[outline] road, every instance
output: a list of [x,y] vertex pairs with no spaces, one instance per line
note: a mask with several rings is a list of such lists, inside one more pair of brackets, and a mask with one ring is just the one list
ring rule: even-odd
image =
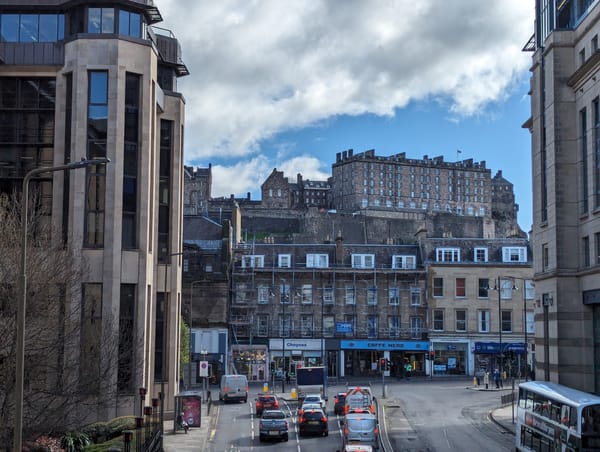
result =
[[[381,381],[373,382],[373,391],[385,413],[385,422],[381,422],[382,434],[389,438],[393,450],[413,452],[480,451],[497,451],[501,452],[514,450],[514,436],[505,433],[488,418],[488,411],[499,406],[499,396],[497,392],[467,390],[468,380],[400,380],[387,380],[386,399],[381,398]],[[333,396],[338,390],[343,390],[343,386],[329,386],[330,399],[327,408],[329,420],[329,437],[299,437],[298,433],[295,402],[281,401],[283,411],[287,413],[289,425],[289,442],[260,442],[258,436],[258,420],[254,414],[254,399],[257,391],[252,387],[248,403],[219,404],[216,428],[208,444],[207,452],[270,450],[275,451],[307,451],[332,452],[340,449],[342,433],[337,417],[333,413]]]
[[[467,380],[444,379],[424,380],[411,379],[410,381],[397,381],[387,385],[387,398],[383,401],[387,419],[402,414],[393,412],[399,408],[412,428],[412,432],[396,433],[392,426],[387,432],[393,445],[394,450],[443,452],[450,451],[497,451],[501,452],[514,450],[514,435],[506,433],[488,418],[489,411],[500,406],[499,394],[495,392],[477,391],[466,389],[469,384]],[[375,393],[381,393],[381,384]]]

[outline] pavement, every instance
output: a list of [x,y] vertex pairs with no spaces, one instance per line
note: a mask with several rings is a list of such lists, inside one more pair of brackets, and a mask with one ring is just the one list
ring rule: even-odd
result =
[[[203,400],[201,419],[201,427],[191,427],[187,433],[180,430],[174,431],[174,420],[165,421],[163,443],[165,452],[201,452],[205,450],[208,442],[212,440],[219,413],[218,389],[212,391],[215,401],[209,408]],[[499,406],[488,413],[490,420],[509,433],[515,434],[516,426],[516,406],[509,402],[503,404],[499,399]],[[398,410],[391,415],[386,416],[386,429],[393,431],[403,430],[408,437],[416,435],[402,411]],[[498,389],[489,384],[487,389],[482,385],[468,385],[465,390],[489,391],[498,392],[505,400],[509,398],[511,387],[507,386]],[[283,393],[275,391],[277,397],[286,400],[293,400],[290,392]],[[256,388],[252,387],[249,393],[256,392]]]

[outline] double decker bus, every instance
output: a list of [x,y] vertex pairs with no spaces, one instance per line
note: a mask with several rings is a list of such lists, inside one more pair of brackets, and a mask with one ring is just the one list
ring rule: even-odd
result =
[[600,397],[595,395],[554,383],[545,381],[531,381],[519,384],[519,396],[517,408],[516,443],[516,451],[556,452],[579,451],[600,451]]

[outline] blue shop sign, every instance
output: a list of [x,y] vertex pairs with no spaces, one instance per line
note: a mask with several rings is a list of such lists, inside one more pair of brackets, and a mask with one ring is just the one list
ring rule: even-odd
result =
[[[475,342],[474,349],[474,353],[491,354],[496,354],[500,353],[500,343],[494,342]],[[512,352],[520,354],[524,354],[526,350],[526,343],[502,343],[502,352]]]
[[336,333],[353,333],[352,322],[336,322]]
[[418,351],[422,351],[424,352],[429,350],[429,341],[390,341],[368,340],[342,340],[339,345],[343,349],[377,350],[395,350]]

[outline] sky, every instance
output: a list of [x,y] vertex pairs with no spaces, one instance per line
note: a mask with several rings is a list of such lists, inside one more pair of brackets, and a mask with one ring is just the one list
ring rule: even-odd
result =
[[379,157],[404,152],[408,158],[443,156],[446,161],[468,160],[485,161],[493,176],[499,171],[514,185],[520,227],[528,233],[532,225],[531,142],[529,131],[521,126],[530,117],[529,79],[532,53],[521,51],[534,32],[534,0],[528,0],[194,0],[155,0],[164,20],[159,26],[172,30],[182,47],[182,57],[191,74],[179,79],[178,89],[186,99],[185,164],[202,167],[212,166],[212,197],[227,196],[260,198],[260,186],[275,167],[293,182],[299,172],[307,180],[326,180],[337,153],[352,148],[356,154],[373,148]]

